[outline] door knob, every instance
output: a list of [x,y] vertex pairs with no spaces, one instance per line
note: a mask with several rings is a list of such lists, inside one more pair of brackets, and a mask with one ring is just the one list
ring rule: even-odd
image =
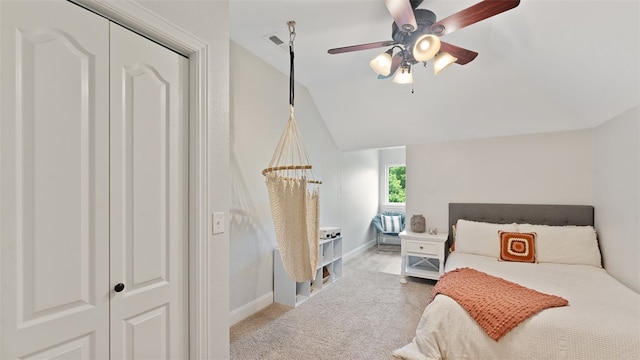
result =
[[123,283],[119,283],[115,285],[114,290],[116,292],[120,292],[124,290],[125,286]]

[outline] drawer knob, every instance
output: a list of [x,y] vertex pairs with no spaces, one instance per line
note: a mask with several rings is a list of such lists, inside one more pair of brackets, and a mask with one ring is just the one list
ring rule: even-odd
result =
[[423,246],[420,246],[420,249],[423,249]]

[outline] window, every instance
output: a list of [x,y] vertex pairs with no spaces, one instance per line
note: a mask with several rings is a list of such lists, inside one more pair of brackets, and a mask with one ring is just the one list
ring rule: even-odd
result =
[[387,204],[396,204],[400,205],[405,203],[406,195],[405,185],[406,181],[406,167],[403,165],[390,165],[386,167],[386,199],[385,199]]

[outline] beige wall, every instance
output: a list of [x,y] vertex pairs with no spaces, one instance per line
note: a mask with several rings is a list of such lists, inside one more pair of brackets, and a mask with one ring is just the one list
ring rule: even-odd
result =
[[378,211],[379,169],[379,150],[374,149],[345,152],[342,155],[342,164],[341,193],[339,210],[340,214],[340,221],[337,225],[342,227],[343,239],[343,253],[348,257],[355,255],[375,239],[375,234],[372,229],[371,221]]
[[591,130],[562,132],[504,137],[423,145],[411,145],[406,148],[407,175],[407,215],[424,214],[428,227],[436,227],[443,232],[448,232],[448,203],[455,202],[570,204],[592,204],[593,151]]
[[594,200],[596,225],[599,236],[604,265],[609,272],[624,284],[640,293],[640,108],[636,107],[629,111],[601,125],[594,129]]
[[427,225],[448,232],[448,202],[456,202],[571,204],[593,205],[595,209],[595,224],[603,257],[604,266],[611,275],[634,290],[640,293],[640,109],[637,107],[593,129],[484,139],[423,145],[407,145],[407,215],[422,213],[427,217]]

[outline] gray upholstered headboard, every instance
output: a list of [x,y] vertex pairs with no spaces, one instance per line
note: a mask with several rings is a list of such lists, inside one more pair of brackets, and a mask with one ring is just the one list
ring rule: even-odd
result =
[[[456,224],[458,219],[462,219],[494,223],[524,223],[548,225],[594,225],[594,210],[593,206],[587,205],[554,205],[532,204],[497,204],[475,203],[449,203],[449,230],[453,224]],[[451,234],[447,242],[451,243]]]

